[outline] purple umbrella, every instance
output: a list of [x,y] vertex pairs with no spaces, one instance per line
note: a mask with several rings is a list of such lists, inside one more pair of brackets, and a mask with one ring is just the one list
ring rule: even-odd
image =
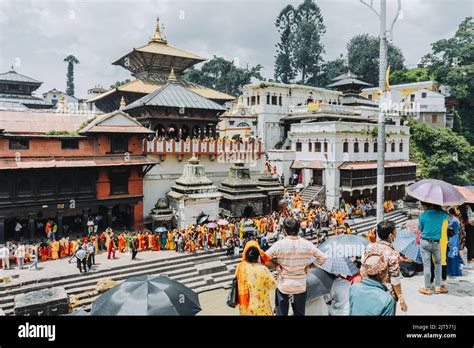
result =
[[423,202],[444,206],[451,206],[462,205],[465,201],[465,197],[452,185],[443,181],[434,179],[423,179],[406,188],[406,190],[409,195]]

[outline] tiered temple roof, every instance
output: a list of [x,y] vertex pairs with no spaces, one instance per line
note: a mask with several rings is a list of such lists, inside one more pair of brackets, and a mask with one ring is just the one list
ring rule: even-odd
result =
[[44,109],[53,107],[54,105],[40,98],[33,96],[32,93],[40,87],[42,82],[16,72],[12,66],[10,71],[0,74],[0,108],[13,109],[42,108]]
[[177,78],[177,83],[183,87],[204,97],[220,104],[236,99],[233,96],[184,80],[180,78],[184,71],[191,66],[206,60],[207,59],[174,47],[170,46],[166,40],[162,36],[158,18],[156,28],[153,36],[147,44],[134,49],[113,63],[129,70],[136,79],[130,82],[89,99],[88,102],[94,102],[97,107],[103,111],[107,112],[117,109],[122,96],[128,105],[144,96],[157,90],[164,86],[167,82],[168,76],[172,68]]

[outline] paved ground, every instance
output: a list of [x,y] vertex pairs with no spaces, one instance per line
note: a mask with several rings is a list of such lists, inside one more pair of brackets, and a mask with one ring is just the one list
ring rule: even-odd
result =
[[[402,287],[405,300],[409,308],[406,314],[397,307],[397,315],[472,315],[474,312],[474,265],[472,264],[464,269],[464,273],[463,277],[448,278],[448,285],[449,293],[428,296],[418,293],[418,288],[423,286],[423,275],[417,275],[411,278],[402,278]],[[228,290],[219,289],[199,294],[201,305],[203,309],[198,315],[239,315],[238,309],[233,309],[225,305]],[[274,303],[274,295],[272,294],[270,303]]]
[[[15,283],[42,278],[46,278],[70,275],[73,274],[79,274],[79,271],[76,265],[75,259],[70,263],[68,262],[70,257],[38,263],[38,270],[29,270],[25,267],[22,271],[15,266],[15,268],[8,270],[0,270],[0,278],[6,277],[11,278],[11,282],[9,283],[0,284],[0,288],[2,285],[7,286]],[[92,267],[92,272],[99,269],[104,269],[126,265],[128,265],[132,262],[139,263],[145,261],[165,259],[169,259],[184,254],[168,250],[164,251],[149,251],[139,252],[137,255],[136,260],[131,261],[131,253],[116,253],[116,259],[107,259],[107,252],[100,253],[95,256],[96,265]]]

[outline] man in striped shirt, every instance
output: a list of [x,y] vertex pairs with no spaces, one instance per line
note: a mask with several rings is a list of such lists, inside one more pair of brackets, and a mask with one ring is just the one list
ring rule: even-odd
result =
[[266,253],[272,259],[272,263],[277,269],[279,274],[278,281],[278,287],[276,291],[276,315],[283,316],[287,316],[290,302],[295,316],[305,316],[306,291],[306,272],[309,270],[308,263],[311,259],[315,258],[314,264],[320,265],[324,263],[326,259],[326,255],[310,242],[298,236],[299,226],[297,219],[289,218],[284,221],[284,227],[287,237],[273,244],[271,248]]

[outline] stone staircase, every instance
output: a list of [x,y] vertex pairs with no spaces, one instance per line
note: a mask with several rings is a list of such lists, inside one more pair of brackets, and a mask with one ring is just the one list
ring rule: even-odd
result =
[[[18,294],[58,286],[63,286],[68,294],[76,296],[80,307],[89,310],[92,303],[99,295],[94,291],[98,281],[110,278],[119,282],[133,276],[146,275],[156,275],[163,274],[184,284],[198,293],[221,288],[229,288],[234,276],[236,266],[242,259],[236,256],[227,257],[222,249],[194,254],[185,254],[169,259],[152,260],[132,262],[126,265],[93,271],[83,274],[74,274],[56,277],[39,279],[1,287],[0,292],[0,310],[4,311],[6,315],[13,315],[14,296]],[[376,217],[369,217],[350,226],[358,234],[363,235],[376,226]],[[407,208],[386,214],[386,219],[394,220],[398,228],[403,228],[407,218]],[[207,271],[200,267],[204,264],[217,263],[216,267],[209,267]],[[308,235],[307,240],[314,241],[316,237],[310,238]]]
[[324,188],[323,186],[309,185],[302,190],[301,195],[302,199],[305,204],[309,204],[314,199],[318,200],[317,196],[319,196],[321,192]]

